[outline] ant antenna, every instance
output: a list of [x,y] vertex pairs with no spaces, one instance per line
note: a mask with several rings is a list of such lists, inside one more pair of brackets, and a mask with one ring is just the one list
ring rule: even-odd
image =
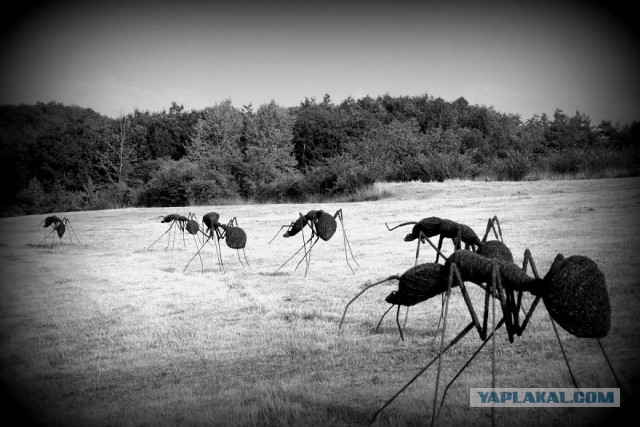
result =
[[415,221],[411,221],[413,222],[409,222],[403,223],[392,228],[389,228],[388,224],[385,221],[385,225],[389,231],[391,231],[397,228],[407,225],[413,225],[419,223]]

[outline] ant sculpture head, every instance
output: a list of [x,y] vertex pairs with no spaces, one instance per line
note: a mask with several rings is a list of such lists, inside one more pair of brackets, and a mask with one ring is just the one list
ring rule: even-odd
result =
[[577,337],[592,338],[601,338],[608,334],[610,327],[611,308],[604,275],[593,260],[583,256],[572,256],[565,259],[562,254],[558,254],[555,259],[549,271],[544,278],[544,289],[543,301],[551,317],[566,330]]
[[307,220],[304,216],[300,216],[290,227],[287,232],[282,236],[286,238],[293,236],[300,232],[305,226],[307,224]]
[[220,217],[218,213],[214,212],[211,212],[204,215],[202,221],[205,225],[207,227],[207,231],[211,229],[212,228],[214,224],[218,223],[219,217]]

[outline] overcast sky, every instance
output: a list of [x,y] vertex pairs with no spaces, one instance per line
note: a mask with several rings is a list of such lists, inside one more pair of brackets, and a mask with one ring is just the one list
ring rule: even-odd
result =
[[235,106],[264,104],[272,100],[285,107],[297,105],[307,97],[321,100],[326,92],[336,104],[348,97],[430,95],[452,101],[463,95],[470,103],[491,106],[500,112],[519,114],[525,120],[540,112],[551,115],[557,107],[572,116],[577,110],[590,116],[594,125],[604,119],[623,124],[640,119],[640,71],[635,29],[628,24],[631,14],[613,13],[600,3],[555,1],[386,1],[208,1],[38,2],[29,7],[2,15],[0,105],[54,101],[89,108],[113,118],[137,110],[163,111],[174,101],[189,109],[201,109],[229,98]]

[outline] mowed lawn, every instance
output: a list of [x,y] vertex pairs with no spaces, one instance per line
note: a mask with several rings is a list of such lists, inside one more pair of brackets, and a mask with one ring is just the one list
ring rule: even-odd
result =
[[[394,281],[373,288],[351,305],[342,329],[337,329],[346,303],[367,284],[403,272],[414,265],[416,244],[402,241],[410,226],[388,232],[386,227],[435,215],[469,225],[482,237],[488,218],[498,215],[506,243],[521,266],[525,249],[530,248],[540,273],[544,276],[556,254],[589,256],[606,276],[611,304],[611,332],[602,341],[624,389],[622,405],[632,410],[638,387],[640,336],[640,177],[594,180],[518,182],[467,182],[378,184],[392,193],[392,197],[372,202],[311,204],[273,204],[133,209],[65,213],[81,242],[72,246],[65,234],[62,245],[39,245],[47,230],[37,227],[46,215],[0,219],[0,355],[3,401],[13,412],[47,425],[366,425],[373,414],[438,352],[439,339],[434,340],[441,306],[439,297],[411,308],[402,342],[395,324],[395,311],[390,312],[377,332],[375,327],[388,305],[383,299],[398,286]],[[540,303],[526,332],[510,344],[503,329],[498,332],[496,387],[573,387],[544,305]],[[236,252],[221,242],[225,273],[220,272],[212,245],[203,250],[204,274],[197,256],[183,273],[183,269],[197,250],[192,236],[179,234],[167,250],[167,234],[149,249],[150,245],[169,228],[156,217],[173,213],[202,215],[215,210],[225,223],[235,216],[248,236],[246,252],[251,268],[241,265]],[[342,209],[345,229],[359,266],[353,274],[345,260],[341,227],[329,242],[319,241],[313,250],[309,272],[304,276],[304,263],[295,271],[300,254],[276,273],[277,269],[303,244],[300,236],[284,239],[280,228],[313,208],[333,213]],[[491,354],[489,345],[450,388],[437,421],[441,425],[491,425],[490,409],[469,407],[469,388],[491,386]],[[501,409],[495,410],[495,425],[595,425],[616,416],[625,409],[569,408]],[[377,425],[426,425],[431,421],[436,371],[434,365],[380,414]],[[562,329],[561,337],[580,387],[617,387],[595,340],[575,338]],[[444,356],[439,394],[481,342],[474,330]],[[452,339],[471,320],[459,289],[453,289],[445,341]],[[471,284],[476,310],[482,310],[483,290]],[[423,245],[419,262],[434,262],[435,251]],[[454,245],[444,242],[445,253],[450,254]],[[533,297],[525,296],[527,308]]]

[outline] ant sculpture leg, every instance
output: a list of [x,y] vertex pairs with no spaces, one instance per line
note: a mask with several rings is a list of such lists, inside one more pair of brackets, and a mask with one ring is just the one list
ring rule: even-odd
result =
[[280,228],[274,236],[269,242],[268,244],[271,244],[274,239],[279,235],[280,231],[284,228],[289,228],[293,226],[294,224],[294,222],[291,222],[291,223],[287,225],[287,224],[281,226]]
[[[171,247],[171,250],[173,250],[175,246],[175,239],[176,229],[181,229],[180,223],[175,220],[173,220],[170,227],[170,230],[173,229],[173,243]],[[169,246],[171,243],[171,234],[169,234],[169,237],[167,246],[165,250],[169,248]]]
[[[493,216],[495,217],[489,219],[487,225],[485,234],[482,240],[482,242],[486,242],[486,240],[490,231],[493,230],[493,231],[497,241],[498,240],[503,243],[503,237],[500,225],[500,223],[497,216]],[[496,227],[497,225],[497,229],[496,231]]]
[[366,287],[352,298],[346,305],[339,325],[340,330],[344,321],[348,309],[351,304],[366,291],[376,286],[391,280],[400,280],[400,275],[392,275],[382,280],[366,286]]
[[[224,274],[224,268],[220,243],[219,227],[215,224],[212,224],[212,226],[209,230],[209,234],[207,238],[207,241],[214,246],[219,267],[219,268]],[[213,241],[213,243],[210,242]]]
[[[197,231],[203,235],[202,240],[202,244],[197,250],[197,251],[189,261],[185,267],[184,266],[183,273],[184,273],[190,264],[196,256],[199,256],[201,263],[201,273],[204,274],[204,268],[202,258],[200,255],[200,253],[212,236],[209,236],[201,230]],[[196,243],[196,247],[198,247],[197,242]],[[194,238],[195,240],[195,236],[194,234]]]
[[[251,269],[250,265],[247,258],[246,253],[244,248],[242,248],[244,259],[245,257],[245,261],[248,267]],[[238,258],[240,263],[244,268],[244,265],[241,260],[239,252],[241,250],[237,249]]]
[[[420,242],[424,240],[429,243],[431,247],[435,249],[437,253],[436,264],[439,256],[442,256],[443,260],[446,260],[447,258],[441,251],[441,247],[443,239],[441,235],[438,246],[437,248],[426,235],[420,230],[418,241],[418,245],[416,253],[416,266],[419,254]],[[441,311],[433,342],[435,342],[444,314],[445,297],[443,293],[441,303]],[[461,233],[459,231],[458,241],[457,245],[459,246],[460,238]],[[408,308],[407,309],[407,318],[408,316]],[[406,318],[405,320],[405,327],[406,325]]]
[[390,304],[389,308],[384,312],[379,321],[377,325],[375,330],[378,331],[379,328],[382,322],[382,321],[388,312],[395,306],[394,304]]
[[[400,275],[392,275],[385,279],[374,283],[370,285],[368,285],[361,291],[350,300],[345,307],[339,326],[340,330],[344,321],[348,309],[351,304],[366,291],[376,286],[391,280],[400,280]],[[400,324],[399,318],[399,314],[401,306],[400,304],[391,304],[388,309],[384,312],[377,325],[375,330],[378,330],[384,318],[389,311],[396,305],[398,305],[396,316],[396,322],[401,339],[404,340],[402,329],[403,328]],[[409,308],[407,306],[407,314]]]
[[[304,239],[304,234],[302,234],[303,238],[303,246],[299,249],[284,263],[275,271],[277,272],[281,269],[292,259],[301,251],[304,249],[305,250],[305,254],[303,259],[307,259],[309,251],[307,251],[306,246],[307,244],[311,242],[311,241],[315,235],[315,233],[312,228],[312,236],[306,242]],[[310,222],[309,221],[305,219],[306,224],[311,226]],[[304,218],[304,217],[301,212],[299,217]],[[280,230],[285,227],[284,225]],[[299,262],[298,265],[300,264]]]
[[352,259],[359,268],[360,266],[354,256],[348,239],[344,227],[344,221],[342,209],[339,209],[334,215],[334,219],[339,219],[341,226],[343,234],[343,242],[345,253],[345,259],[351,270],[354,271],[349,262],[347,251],[347,247],[349,248],[349,252]]
[[[401,327],[399,319],[401,305],[399,304],[397,305],[396,322],[401,340],[404,341],[404,338],[402,328],[406,326],[406,317],[405,318],[405,324]],[[376,331],[377,331],[386,315],[395,305],[392,304],[385,312],[382,316],[376,327]],[[407,317],[408,315],[408,311],[409,307],[407,307],[406,315]]]
[[[305,263],[305,278],[307,275],[309,270],[311,258],[311,250],[319,240],[320,237],[315,227],[313,222],[309,222],[309,226],[311,231],[311,237],[305,243],[304,236],[304,229],[300,231],[302,231],[303,242],[303,246],[305,250],[305,254],[303,258],[299,261],[294,270],[295,272],[304,259]],[[310,245],[308,251],[305,247],[308,242]],[[312,244],[310,242],[315,237],[315,239]]]
[[[182,233],[183,241],[183,245],[186,249],[186,244],[184,232],[185,232],[185,223],[177,221],[178,227]],[[174,244],[175,242],[175,234],[174,235]],[[175,233],[175,229],[174,232]],[[173,247],[172,248],[173,250]]]
[[[495,304],[493,307],[494,314],[492,322],[491,334],[487,336],[488,326],[488,317],[489,299],[491,295],[496,296],[501,296],[501,304],[504,310],[506,310],[506,300],[503,293],[499,291],[502,287],[499,276],[497,263],[493,262],[492,269],[492,281],[491,288],[487,287],[485,295],[483,323],[481,325],[461,276],[454,262],[452,263],[449,272],[447,287],[445,294],[445,300],[443,326],[441,334],[441,340],[439,352],[432,360],[381,408],[374,414],[371,420],[370,425],[374,422],[379,413],[407,388],[412,383],[434,363],[438,360],[438,368],[436,380],[431,425],[433,425],[435,421],[436,408],[439,384],[442,356],[474,327],[480,336],[481,340],[485,342],[492,338],[495,340],[495,331],[505,322],[509,330],[510,321],[506,315],[496,324],[495,321]],[[456,285],[460,286],[464,299],[472,319],[472,321],[452,339],[446,347],[444,345],[444,339],[446,331],[448,314],[448,307],[451,293],[451,289]],[[523,327],[524,328],[530,316],[528,316]]]
[[[172,221],[170,227],[155,241],[148,247],[148,250],[156,243],[165,235],[170,232],[173,227],[174,227],[175,221]],[[169,241],[166,249],[168,249],[169,244],[171,239],[170,240],[171,235],[169,233]]]
[[[421,230],[418,241],[418,245],[416,255],[416,266],[419,253],[420,241],[423,240],[427,242],[446,260],[447,258],[431,241]],[[441,303],[443,303],[439,320],[434,337],[434,341],[439,330],[443,315],[444,305],[444,297]],[[402,338],[402,328],[405,328],[408,321],[408,315],[411,307],[407,307],[405,314],[405,318],[401,329],[399,326],[400,334]],[[382,321],[386,315],[393,307],[392,304],[389,309],[383,314],[376,328],[377,331]],[[398,309],[401,307],[399,305]]]
[[[420,249],[420,245],[425,241],[429,243],[432,248],[436,251],[437,255],[435,262],[436,264],[438,261],[441,255],[444,261],[448,258],[442,253],[441,249],[444,238],[442,235],[440,235],[437,247],[431,241],[424,233],[425,232],[420,231],[417,241],[416,255],[415,262],[414,266],[418,264],[418,260]],[[459,249],[460,235],[460,231],[456,245],[456,249]]]
[[[45,231],[45,235],[43,239],[38,243],[41,244],[44,242],[44,246],[46,246],[48,237],[53,234],[56,230],[55,228],[51,228],[53,229],[47,233],[46,229]],[[55,243],[55,234],[52,239],[52,247]]]
[[[75,237],[78,244],[81,244],[69,219],[65,218],[63,220],[65,224],[66,225],[68,226]],[[70,241],[73,245],[73,241],[71,237],[71,236],[70,232],[69,235]]]
[[[296,222],[291,222],[291,223],[287,225],[287,224],[281,226],[274,236],[269,242],[268,244],[271,244],[274,239],[279,235],[280,231],[284,228],[291,228],[295,223]],[[297,251],[282,265],[276,270],[276,272],[280,270],[287,263],[298,253],[303,249],[302,247]],[[302,229],[303,244],[305,243],[304,234],[304,229]],[[307,257],[306,244],[303,246],[305,250],[305,258]]]
[[[410,385],[428,369],[431,365],[437,361],[440,363],[443,354],[452,347],[470,331],[473,329],[474,325],[478,328],[477,319],[475,316],[475,312],[473,312],[474,321],[471,322],[456,335],[445,348],[444,345],[444,339],[446,328],[446,314],[441,336],[442,336],[441,346],[437,355],[391,398],[373,415],[369,423],[369,426],[373,424],[379,414],[390,404]],[[447,286],[445,302],[445,313],[448,314],[448,306],[454,275],[453,268],[449,273],[449,278]],[[440,369],[438,369],[436,384],[436,398],[437,396],[437,390],[440,373]]]
[[224,270],[224,266],[222,257],[222,253],[221,249],[220,240],[223,240],[226,235],[224,230],[221,231],[219,227],[215,227],[213,230],[214,234],[215,232],[216,242],[217,247],[219,250],[219,264],[223,272]]

